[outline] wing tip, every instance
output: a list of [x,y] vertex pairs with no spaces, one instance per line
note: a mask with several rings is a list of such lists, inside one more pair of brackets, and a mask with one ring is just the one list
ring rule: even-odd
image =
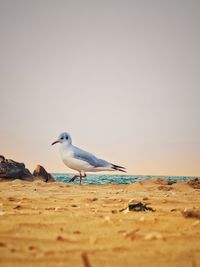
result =
[[118,165],[112,164],[112,168],[115,170],[120,171],[126,173],[126,168]]

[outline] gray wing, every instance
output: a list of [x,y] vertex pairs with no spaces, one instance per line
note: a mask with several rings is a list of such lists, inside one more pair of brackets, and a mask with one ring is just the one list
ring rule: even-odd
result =
[[81,149],[78,149],[80,148],[74,146],[73,148],[74,154],[74,158],[82,160],[88,163],[92,166],[96,168],[97,167],[107,167],[111,165],[110,163],[104,160],[100,159],[99,159],[92,154]]

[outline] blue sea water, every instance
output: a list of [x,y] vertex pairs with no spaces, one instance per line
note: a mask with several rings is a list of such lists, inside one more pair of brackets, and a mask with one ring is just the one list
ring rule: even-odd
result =
[[[105,175],[99,174],[88,174],[87,177],[83,178],[83,183],[86,184],[92,184],[99,185],[112,183],[113,184],[129,184],[145,179],[155,178],[157,177],[175,181],[187,181],[195,177],[181,176],[155,176],[135,175],[111,175],[103,174]],[[56,181],[65,182],[65,183],[69,183],[69,181],[73,176],[75,174],[61,173],[54,173],[52,174]],[[76,179],[73,183],[77,183],[78,184],[80,180]]]

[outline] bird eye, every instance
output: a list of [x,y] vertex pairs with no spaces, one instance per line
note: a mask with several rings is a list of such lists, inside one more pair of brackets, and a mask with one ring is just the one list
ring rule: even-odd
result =
[[66,136],[66,140],[68,140],[68,136]]
[[62,137],[59,139],[63,140],[65,138]]

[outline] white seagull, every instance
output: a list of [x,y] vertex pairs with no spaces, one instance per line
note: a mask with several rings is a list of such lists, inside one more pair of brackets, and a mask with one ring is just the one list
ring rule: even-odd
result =
[[71,178],[70,182],[75,180],[76,178],[80,178],[80,185],[82,182],[82,178],[86,176],[86,172],[110,171],[114,171],[117,170],[122,172],[126,172],[124,167],[113,164],[102,159],[97,158],[96,156],[77,147],[73,145],[72,146],[72,141],[71,136],[67,133],[65,132],[61,134],[60,135],[56,141],[51,144],[61,143],[60,152],[63,163],[70,168],[79,172],[79,175],[76,175],[72,178]]

